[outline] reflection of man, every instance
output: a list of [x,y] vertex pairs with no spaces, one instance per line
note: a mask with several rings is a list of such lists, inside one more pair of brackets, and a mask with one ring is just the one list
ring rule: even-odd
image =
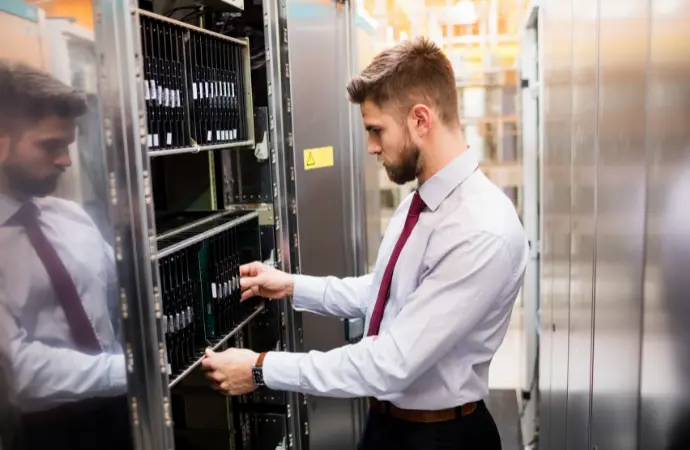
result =
[[384,51],[347,87],[351,100],[361,106],[363,121],[369,134],[369,153],[379,156],[391,180],[401,184],[417,179],[421,187],[399,205],[384,236],[374,274],[344,279],[289,275],[258,263],[241,267],[243,297],[258,295],[273,298],[293,296],[295,306],[323,314],[351,318],[367,317],[368,333],[359,343],[324,352],[301,354],[274,352],[258,355],[248,350],[231,349],[221,353],[208,352],[202,364],[217,389],[239,395],[264,384],[270,388],[336,397],[370,397],[371,411],[360,449],[367,450],[501,449],[499,432],[482,399],[488,394],[489,365],[506,332],[512,308],[522,282],[528,254],[526,237],[511,201],[478,170],[478,161],[467,151],[458,114],[456,82],[450,62],[438,47],[423,38]]
[[121,347],[116,338],[108,309],[108,293],[113,285],[114,260],[112,252],[87,214],[75,203],[50,196],[60,176],[71,164],[68,147],[75,139],[76,119],[86,112],[86,103],[81,95],[49,75],[27,66],[0,61],[0,222],[0,313],[7,318],[16,393],[22,413],[26,448],[128,448],[132,440],[126,429],[125,371]]

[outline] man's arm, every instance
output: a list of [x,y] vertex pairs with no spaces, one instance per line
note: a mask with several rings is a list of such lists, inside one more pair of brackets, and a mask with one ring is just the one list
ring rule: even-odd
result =
[[488,322],[487,335],[501,326],[510,310],[509,295],[517,290],[516,284],[521,278],[515,273],[511,255],[501,239],[489,233],[473,233],[458,237],[457,228],[452,225],[443,226],[434,234],[434,244],[425,255],[425,271],[422,281],[391,326],[376,337],[368,337],[356,344],[335,349],[325,353],[313,351],[307,354],[271,352],[266,356],[263,367],[265,382],[269,388],[331,397],[351,397],[372,396],[384,400],[390,395],[402,391],[452,349],[479,323]]
[[316,277],[301,275],[294,275],[294,283],[293,304],[296,310],[305,310],[319,314],[345,318],[362,318],[366,316],[373,277],[373,273],[364,276],[339,279],[335,277]]
[[62,404],[69,401],[98,397],[113,396],[126,393],[126,375],[124,355],[116,355],[104,353],[97,355],[88,355],[69,349],[50,347],[39,342],[28,342],[26,333],[0,304],[0,314],[8,314],[7,319],[1,322],[8,325],[7,334],[10,338],[10,353],[14,371],[14,382],[19,403],[25,408],[32,408],[39,405],[44,407]]

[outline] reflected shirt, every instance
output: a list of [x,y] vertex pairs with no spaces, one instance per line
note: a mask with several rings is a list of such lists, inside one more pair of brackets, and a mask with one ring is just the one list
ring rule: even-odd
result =
[[[402,251],[396,265],[379,335],[326,352],[312,351],[308,353],[269,352],[263,366],[265,384],[270,388],[331,397],[374,397],[407,409],[435,410],[455,407],[485,398],[488,393],[489,366],[507,331],[513,306],[521,287],[528,258],[528,241],[514,206],[507,196],[478,169],[478,161],[466,151],[420,186],[419,193],[426,206]],[[384,271],[403,228],[412,199],[412,193],[397,208],[383,238],[373,273],[362,277],[341,279],[295,275],[294,308],[326,315],[350,318],[366,318],[365,331],[369,325]]]
[[22,226],[7,221],[22,207],[20,202],[0,194],[0,313],[2,322],[8,324],[6,333],[10,341],[10,353],[14,370],[14,381],[19,405],[24,412],[45,410],[65,403],[94,397],[113,396],[125,393],[125,362],[121,346],[117,338],[112,318],[117,316],[114,312],[115,264],[113,251],[89,217],[80,206],[73,202],[53,197],[32,200],[38,208],[41,229],[53,245],[74,282],[87,315],[93,326],[103,352],[97,355],[84,354],[77,350],[63,311],[44,266],[32,246]]

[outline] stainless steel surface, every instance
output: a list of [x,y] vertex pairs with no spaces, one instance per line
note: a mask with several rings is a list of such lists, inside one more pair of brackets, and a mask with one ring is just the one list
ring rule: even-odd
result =
[[[301,272],[312,275],[354,276],[366,272],[362,191],[362,160],[365,154],[362,144],[353,140],[352,128],[355,121],[354,112],[347,99],[345,88],[356,63],[352,60],[353,44],[353,13],[348,2],[342,4],[310,0],[287,3],[288,15],[296,178]],[[310,397],[308,401],[309,411],[309,445],[311,450],[350,450],[355,448],[361,431],[361,400]],[[304,349],[325,351],[347,344],[345,324],[339,319],[303,314]],[[305,170],[303,159],[304,150],[332,145],[334,152],[334,166]]]
[[[210,348],[212,351],[216,351],[222,346],[231,338],[237,334],[252,320],[265,310],[265,306],[263,303],[256,307],[254,311],[241,322],[231,331],[221,339],[214,343]],[[181,373],[172,379],[169,383],[169,387],[172,388],[195,370],[201,363],[205,356],[199,358],[191,365]]]
[[242,147],[253,147],[255,144],[254,140],[249,140],[245,141],[224,144],[210,145],[199,145],[191,147],[176,148],[167,150],[152,150],[148,151],[149,157],[153,157],[168,156],[191,153],[197,153],[205,151],[226,150],[226,149]]
[[596,194],[596,261],[594,331],[591,419],[591,445],[600,448],[637,449],[637,431],[642,300],[642,284],[644,260],[645,191],[645,119],[646,63],[648,52],[648,0],[600,1],[599,66],[599,137],[598,176]]
[[258,217],[258,212],[254,211],[255,212],[249,212],[245,215],[236,219],[234,219],[224,224],[191,237],[185,240],[165,248],[151,256],[155,259],[160,259],[170,255],[190,246],[203,241],[213,236],[235,227],[250,220]]
[[[685,3],[660,0],[609,1],[593,0],[572,3],[572,30],[563,24],[569,21],[569,8],[554,0],[543,4],[546,78],[546,120],[542,132],[545,136],[543,241],[546,254],[542,280],[542,314],[540,449],[689,449],[690,433],[687,426],[690,409],[690,346],[687,268],[690,264],[690,215],[682,198],[690,189],[690,160],[687,149],[690,90],[690,58],[671,43],[687,41],[690,9]],[[570,34],[572,38],[572,62],[563,58]],[[554,247],[570,230],[569,248]],[[569,284],[568,297],[559,291],[565,278]],[[561,373],[565,354],[567,373]],[[569,264],[569,278],[562,272]],[[572,104],[565,98],[569,90]]]
[[674,2],[655,0],[651,2],[650,20],[651,44],[648,63],[646,136],[647,148],[647,207],[645,283],[641,376],[639,449],[647,450],[690,449],[690,329],[688,325],[690,321],[690,212],[687,195],[690,191],[690,127],[690,58],[688,52],[675,44],[687,43],[690,38],[690,4],[686,2]]
[[593,324],[593,284],[594,276],[596,221],[595,198],[597,183],[597,163],[598,149],[597,130],[598,76],[598,0],[573,1],[572,111],[571,201],[570,282],[570,319],[569,328],[564,330],[569,336],[567,381],[566,448],[576,450],[589,448],[591,371],[592,367]]
[[520,100],[522,115],[523,193],[523,222],[530,245],[530,258],[527,266],[522,290],[523,336],[520,388],[523,393],[529,393],[529,400],[519,395],[521,415],[520,420],[523,447],[533,441],[537,435],[537,418],[538,404],[534,399],[538,398],[538,371],[539,281],[541,252],[540,235],[540,204],[539,200],[540,186],[540,157],[539,122],[541,89],[538,62],[539,43],[538,41],[539,11],[533,4],[522,31],[521,43],[520,71],[523,84]]
[[161,307],[158,292],[158,274],[156,262],[151,259],[155,249],[154,211],[151,196],[149,160],[144,149],[146,135],[141,71],[138,17],[133,8],[135,2],[116,0],[102,0],[96,13],[99,47],[100,90],[104,96],[103,123],[108,164],[112,219],[115,224],[115,250],[120,283],[119,294],[131,325],[126,351],[128,358],[132,421],[136,428],[135,443],[139,449],[168,449],[173,447],[172,420],[163,340],[161,334]]
[[550,448],[559,449],[565,447],[567,390],[570,261],[570,212],[571,180],[570,168],[571,154],[571,118],[572,16],[572,1],[553,1],[544,6],[545,20],[543,26],[544,34],[540,41],[545,46],[544,77],[545,88],[544,209],[544,233],[543,246],[545,263],[543,284],[545,317],[541,321],[548,330],[545,339],[550,339],[550,344],[543,346],[549,353],[550,378],[547,382],[551,393],[546,394],[548,405],[548,427],[540,438]]
[[[264,37],[266,46],[269,119],[269,150],[273,164],[271,171],[274,193],[275,232],[276,244],[276,262],[281,270],[292,273],[300,273],[300,253],[297,220],[295,173],[295,159],[293,129],[293,97],[291,87],[291,57],[289,46],[287,11],[286,0],[262,0],[264,16]],[[301,450],[308,439],[309,431],[306,396],[289,392],[288,396],[290,412],[288,423],[286,441],[289,450],[295,449]],[[298,352],[303,349],[302,332],[302,314],[293,309],[290,302],[288,298],[280,304],[286,321],[282,331],[282,350]]]

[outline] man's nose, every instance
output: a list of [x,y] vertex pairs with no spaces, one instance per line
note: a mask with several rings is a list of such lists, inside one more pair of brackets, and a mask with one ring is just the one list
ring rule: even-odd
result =
[[65,149],[64,151],[60,152],[60,153],[55,160],[55,164],[60,167],[67,168],[71,166],[72,164],[71,158],[70,156],[69,149]]
[[369,143],[368,148],[368,153],[371,155],[378,155],[380,152],[381,154],[381,149],[380,145]]

